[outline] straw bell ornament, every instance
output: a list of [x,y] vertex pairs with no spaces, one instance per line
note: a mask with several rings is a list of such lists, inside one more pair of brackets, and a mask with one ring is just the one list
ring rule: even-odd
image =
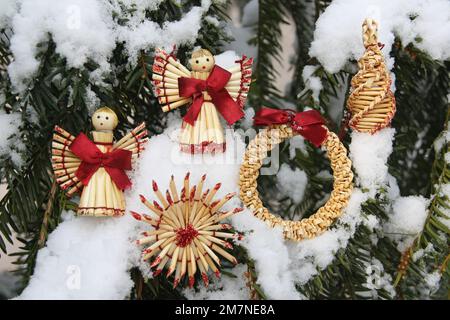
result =
[[128,177],[126,172],[132,169],[133,163],[144,149],[144,145],[147,141],[147,132],[145,128],[145,122],[139,125],[121,139],[114,143],[113,131],[118,123],[118,117],[111,108],[103,107],[93,112],[92,121],[94,129],[91,133],[91,138],[82,133],[75,137],[59,126],[55,126],[52,144],[52,164],[56,181],[69,197],[81,192],[80,200],[77,210],[77,215],[100,216],[120,216],[124,214],[125,206],[124,190],[131,186],[131,182]]
[[188,172],[184,178],[183,187],[179,193],[173,175],[170,180],[169,189],[163,194],[154,180],[152,185],[153,191],[158,201],[149,202],[142,194],[140,197],[142,202],[153,214],[152,216],[131,212],[134,218],[151,225],[153,229],[143,233],[143,237],[135,241],[139,245],[147,245],[142,254],[143,260],[153,259],[150,265],[155,269],[154,276],[159,275],[166,267],[167,277],[174,275],[173,286],[176,287],[186,276],[189,287],[193,287],[196,275],[200,275],[205,285],[209,285],[208,271],[211,270],[216,276],[220,278],[221,257],[236,265],[238,260],[226,251],[234,247],[226,240],[242,238],[240,234],[228,232],[233,226],[221,222],[221,221],[243,210],[236,208],[224,212],[220,209],[235,196],[231,193],[219,200],[214,199],[217,192],[222,185],[218,182],[212,189],[204,190],[204,183],[207,175],[202,176],[199,182],[195,186],[190,186],[190,176]]
[[347,106],[351,114],[349,125],[354,130],[361,132],[374,133],[390,124],[396,110],[395,98],[390,89],[392,81],[389,72],[386,67],[384,58],[381,49],[384,46],[378,42],[377,34],[378,28],[378,23],[371,19],[366,19],[363,24],[363,41],[365,48],[365,52],[358,62],[359,72],[351,79],[351,91],[347,102]]

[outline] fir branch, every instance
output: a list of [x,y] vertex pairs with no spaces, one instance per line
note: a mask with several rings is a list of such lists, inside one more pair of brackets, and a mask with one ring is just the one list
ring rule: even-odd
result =
[[244,274],[244,276],[247,280],[246,281],[246,287],[248,288],[249,292],[249,299],[252,300],[257,300],[266,299],[265,295],[260,287],[257,283],[257,274],[255,268],[254,261],[250,259],[249,258],[246,264],[247,264],[247,270]]
[[[392,266],[396,266],[397,257],[391,253],[397,249],[389,239],[382,236],[380,230],[371,230],[362,221],[356,228],[355,232],[345,248],[342,248],[336,252],[333,262],[323,270],[317,270],[318,273],[304,285],[297,285],[298,289],[302,294],[311,299],[373,299],[375,293],[375,298],[388,299],[393,299],[392,293],[384,287],[378,287],[375,283],[374,288],[369,287],[370,276],[367,273],[367,266],[371,264],[372,258],[382,262],[384,270],[380,275],[387,275],[388,278],[393,271]],[[373,215],[380,221],[387,221],[386,208],[388,202],[384,191],[381,189],[379,195],[374,199],[370,199],[363,203],[361,214],[364,221],[368,215]],[[374,231],[380,237],[377,243],[372,242],[371,238]]]
[[393,53],[395,60],[394,72],[396,76],[396,89],[395,94],[397,109],[392,125],[396,130],[396,138],[394,142],[394,151],[388,162],[390,173],[397,179],[402,194],[421,194],[427,198],[430,194],[431,189],[429,173],[432,169],[433,160],[431,146],[443,127],[448,106],[446,97],[450,81],[448,71],[449,63],[441,63],[433,60],[428,56],[410,45],[404,48],[398,39],[393,47]]
[[302,75],[303,68],[310,63],[311,59],[308,54],[309,48],[313,38],[315,19],[314,15],[310,15],[315,11],[315,3],[311,0],[287,0],[282,1],[287,11],[291,13],[295,24],[296,29],[297,43],[296,54],[292,62],[294,70],[294,74],[291,89],[291,96],[297,96],[298,88],[303,88],[304,86]]
[[[450,220],[450,215],[446,214],[450,211],[450,200],[448,195],[441,189],[450,182],[450,167],[444,156],[450,152],[450,142],[446,141],[445,137],[447,133],[450,116],[450,107],[447,111],[446,126],[436,141],[443,140],[444,145],[439,149],[436,150],[436,155],[431,174],[432,196],[428,210],[428,214],[422,231],[416,238],[411,246],[403,255],[399,265],[395,283],[402,297],[411,298],[420,293],[413,289],[420,285],[427,286],[424,283],[424,275],[429,274],[435,271],[439,271],[442,277],[440,281],[443,295],[447,293],[450,288],[448,284],[450,278],[448,272],[448,260],[450,249],[450,229],[439,219]],[[412,259],[413,255],[420,250],[423,252],[422,257],[418,259]],[[425,252],[430,244],[432,245],[432,250]]]
[[52,211],[53,205],[55,201],[56,192],[57,190],[57,186],[56,179],[54,179],[50,190],[49,198],[47,202],[45,211],[43,217],[41,228],[39,234],[38,247],[41,248],[44,246],[48,233],[48,227],[49,221]]
[[286,24],[287,22],[284,18],[285,12],[282,3],[277,0],[260,0],[258,12],[259,16],[258,23],[255,28],[255,36],[248,42],[257,47],[257,58],[253,76],[255,80],[252,86],[249,96],[250,104],[258,108],[263,105],[269,105],[274,103],[276,99],[281,98],[280,90],[275,86],[276,78],[279,74],[274,65],[274,61],[281,63],[281,55],[282,49],[280,41],[282,36],[281,31],[281,24]]

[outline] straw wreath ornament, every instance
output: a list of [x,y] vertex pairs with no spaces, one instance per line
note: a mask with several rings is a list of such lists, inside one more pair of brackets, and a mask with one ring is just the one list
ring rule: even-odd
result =
[[204,283],[208,287],[209,281],[207,273],[210,268],[218,278],[220,276],[221,256],[236,265],[238,260],[224,249],[233,249],[232,244],[224,239],[240,239],[241,235],[237,233],[223,232],[232,228],[230,224],[218,223],[221,221],[241,211],[240,207],[225,212],[219,211],[235,194],[231,193],[219,200],[213,200],[222,184],[218,183],[210,190],[202,191],[206,176],[204,174],[197,185],[190,187],[190,175],[188,172],[184,179],[184,184],[179,195],[172,175],[165,198],[153,180],[153,190],[160,203],[155,201],[151,204],[142,194],[140,197],[143,204],[154,213],[156,217],[131,212],[134,218],[147,223],[153,226],[153,230],[142,233],[144,237],[136,241],[137,245],[150,244],[142,253],[144,261],[156,256],[151,263],[151,267],[156,269],[152,275],[158,276],[167,265],[167,277],[175,273],[173,284],[174,289],[187,274],[189,287],[193,287],[195,280],[195,275],[199,272]]
[[[250,142],[245,154],[240,170],[240,197],[247,208],[251,209],[256,217],[268,223],[271,227],[280,226],[283,230],[285,238],[298,241],[315,237],[323,232],[341,215],[349,200],[353,186],[353,174],[351,170],[351,162],[347,155],[347,151],[337,136],[326,128],[320,114],[314,110],[296,113],[296,111],[262,108],[255,117],[255,125],[269,125],[269,127],[263,130]],[[330,160],[334,178],[333,190],[327,202],[315,213],[308,218],[297,221],[284,220],[280,217],[273,214],[263,205],[257,190],[257,179],[259,175],[259,170],[268,151],[272,150],[276,145],[287,139],[299,134],[312,143],[317,147],[323,144]]]
[[395,113],[396,109],[395,98],[390,89],[392,83],[389,72],[386,67],[383,55],[381,51],[383,45],[378,42],[377,36],[378,26],[377,22],[371,19],[366,19],[363,24],[363,40],[365,48],[365,52],[358,62],[359,70],[355,76],[351,79],[351,91],[347,102],[347,106],[351,114],[349,125],[352,128],[360,132],[367,132],[372,134],[389,125]]

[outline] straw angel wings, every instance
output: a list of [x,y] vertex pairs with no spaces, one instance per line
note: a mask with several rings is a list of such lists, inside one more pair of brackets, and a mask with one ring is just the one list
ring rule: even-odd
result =
[[146,136],[145,123],[139,125],[117,142],[113,144],[113,136],[112,129],[116,127],[112,123],[107,130],[100,130],[100,120],[102,126],[108,126],[108,121],[113,117],[104,107],[103,111],[94,113],[98,126],[94,123],[95,131],[92,132],[93,142],[82,133],[76,137],[59,126],[55,126],[52,144],[52,165],[57,182],[70,198],[81,191],[80,203],[77,211],[78,215],[111,216],[123,215],[125,207],[123,192],[131,183],[126,175],[124,170],[131,170],[132,164],[140,155],[147,140]]
[[164,112],[170,111],[185,105],[190,105],[184,118],[180,139],[181,150],[188,153],[221,152],[225,151],[225,141],[222,127],[218,115],[220,114],[230,126],[245,115],[242,110],[248,94],[251,79],[253,59],[244,56],[230,68],[224,69],[215,64],[214,56],[207,50],[201,48],[193,53],[190,61],[192,72],[179,62],[173,54],[169,54],[163,50],[157,49],[155,54],[152,79],[156,94]]

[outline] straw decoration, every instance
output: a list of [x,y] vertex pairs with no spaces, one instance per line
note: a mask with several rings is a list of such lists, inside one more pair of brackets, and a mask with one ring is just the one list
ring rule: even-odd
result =
[[396,109],[395,98],[390,88],[392,82],[389,72],[386,67],[383,55],[381,51],[382,45],[378,43],[377,35],[378,27],[377,22],[371,19],[366,19],[363,24],[363,40],[365,48],[365,52],[358,62],[359,70],[357,74],[351,79],[351,92],[347,102],[347,106],[351,114],[351,118],[349,122],[350,127],[360,132],[367,132],[372,134],[389,125],[395,113]]
[[157,48],[155,52],[152,80],[155,94],[158,98],[159,103],[162,105],[162,110],[165,112],[175,109],[191,102],[190,98],[179,97],[178,78],[183,77],[191,77],[191,72],[176,59],[174,55],[168,53],[161,49]]
[[143,122],[129,132],[123,137],[113,145],[112,150],[120,149],[127,150],[132,152],[132,157],[133,161],[140,157],[141,153],[145,150],[145,144],[150,140],[146,137],[148,136],[148,132],[146,128],[145,122]]
[[[183,106],[187,106],[187,111],[183,119],[182,129],[179,136],[180,148],[182,152],[194,154],[203,153],[220,153],[226,151],[226,144],[223,126],[220,121],[221,115],[230,126],[244,116],[243,109],[250,88],[251,80],[253,59],[245,56],[235,62],[233,66],[224,70],[219,66],[207,63],[200,68],[200,64],[191,71],[181,64],[173,53],[168,53],[161,49],[156,49],[154,57],[152,81],[154,92],[163,111],[168,112]],[[208,61],[214,61],[214,57],[208,50],[200,49],[192,53],[191,60],[207,57]],[[197,60],[197,64],[202,63]]]
[[147,248],[143,250],[142,257],[145,261],[152,258],[151,267],[156,269],[153,274],[157,277],[166,267],[167,271],[166,276],[174,275],[173,285],[174,289],[187,276],[189,288],[194,286],[196,274],[200,276],[207,287],[210,282],[207,273],[210,269],[217,277],[220,277],[221,258],[224,258],[232,263],[237,264],[237,259],[225,250],[233,248],[232,244],[226,240],[233,239],[240,239],[241,234],[228,232],[233,226],[219,222],[243,210],[238,208],[223,212],[218,210],[233,197],[230,194],[219,200],[214,200],[215,194],[220,187],[219,183],[211,190],[202,190],[207,175],[202,176],[198,184],[190,187],[190,174],[186,173],[182,189],[178,193],[173,175],[171,178],[168,190],[163,194],[154,180],[152,184],[153,191],[159,202],[149,202],[142,194],[140,198],[142,203],[152,212],[153,216],[131,212],[134,218],[151,225],[154,229],[143,233],[144,237],[135,241],[139,245],[147,244]]
[[233,75],[229,82],[227,84],[226,88],[230,95],[234,98],[241,108],[243,108],[245,104],[249,90],[251,82],[253,58],[248,58],[244,56],[240,59],[235,62],[240,65],[233,69],[229,70]]
[[[77,209],[77,215],[96,216],[122,216],[125,212],[125,201],[123,190],[129,187],[131,183],[126,173],[132,166],[134,161],[140,156],[145,144],[148,140],[144,122],[139,125],[114,144],[113,129],[101,130],[93,122],[94,128],[89,139],[85,134],[80,134],[76,137],[59,126],[55,126],[52,142],[52,166],[56,182],[69,198],[77,193],[81,194]],[[108,116],[115,115],[111,109],[104,107],[97,110],[93,116],[98,115]]]
[[52,167],[54,171],[56,181],[60,186],[62,190],[66,191],[68,196],[70,197],[81,190],[83,185],[75,175],[75,173],[81,163],[81,160],[71,152],[69,148],[75,138],[75,137],[59,126],[55,126],[54,131],[52,145]]
[[259,196],[257,189],[257,179],[259,175],[259,170],[268,151],[272,150],[275,146],[283,141],[296,135],[292,128],[286,125],[276,125],[261,131],[250,143],[245,154],[243,162],[240,169],[240,197],[246,207],[253,211],[254,215],[260,219],[267,222],[269,226],[273,227],[278,226],[282,227],[285,238],[297,241],[312,238],[322,233],[329,228],[334,221],[342,214],[343,210],[347,205],[353,188],[353,174],[351,170],[351,162],[347,155],[347,151],[336,135],[332,132],[328,131],[326,139],[323,144],[327,151],[327,155],[330,160],[334,178],[334,188],[329,199],[316,213],[305,219],[298,221],[293,221],[283,220],[280,216],[272,214],[263,204]]

